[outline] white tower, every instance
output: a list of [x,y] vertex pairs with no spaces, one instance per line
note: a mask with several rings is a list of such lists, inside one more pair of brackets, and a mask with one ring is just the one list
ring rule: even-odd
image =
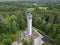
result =
[[31,13],[27,13],[27,26],[29,35],[32,35],[32,17]]

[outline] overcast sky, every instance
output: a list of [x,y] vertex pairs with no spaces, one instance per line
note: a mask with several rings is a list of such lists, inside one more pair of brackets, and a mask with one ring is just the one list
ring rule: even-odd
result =
[[[1,1],[19,1],[17,0],[0,0]],[[51,1],[60,1],[60,0],[48,0]],[[25,1],[33,1],[31,0],[23,0]],[[49,1],[47,0],[40,0],[43,1]],[[39,1],[37,0],[32,0],[35,1]],[[21,1],[22,1],[22,0],[18,0]]]
[[16,0],[0,0],[1,1],[18,1]]

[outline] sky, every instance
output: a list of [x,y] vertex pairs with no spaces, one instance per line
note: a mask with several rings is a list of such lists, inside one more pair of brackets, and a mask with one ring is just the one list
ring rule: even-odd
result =
[[0,0],[1,1],[18,1],[16,0]]
[[[41,1],[60,1],[60,0],[41,0]],[[18,1],[18,0],[0,0],[0,1]],[[24,0],[24,1],[32,1],[32,0]],[[33,1],[38,1],[38,0],[33,0]],[[19,0],[19,1],[22,1],[22,0]],[[39,0],[40,1],[40,0]]]

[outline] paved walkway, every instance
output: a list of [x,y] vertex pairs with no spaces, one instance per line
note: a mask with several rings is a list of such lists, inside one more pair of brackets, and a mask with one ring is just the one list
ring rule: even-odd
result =
[[44,41],[41,39],[45,37],[34,29],[32,30],[35,31],[40,37],[40,45],[44,44]]

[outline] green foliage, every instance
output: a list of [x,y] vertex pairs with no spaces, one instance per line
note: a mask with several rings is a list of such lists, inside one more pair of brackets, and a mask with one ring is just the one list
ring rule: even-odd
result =
[[23,45],[28,45],[28,42],[25,40],[23,40]]
[[19,19],[21,20],[18,22],[20,22],[19,27],[22,29],[24,29],[26,25],[26,23],[23,19]]
[[18,29],[18,24],[17,24],[15,15],[10,16],[8,15],[7,15],[5,20],[6,28],[9,29],[5,32],[15,33]]
[[[39,29],[39,31],[43,31],[45,34],[54,39],[56,38],[56,40],[58,40],[56,43],[59,43],[60,41],[57,39],[57,35],[59,35],[60,33],[60,4],[40,4],[37,6],[35,6],[27,4],[13,3],[1,3],[0,6],[0,15],[2,15],[4,20],[3,21],[0,17],[0,43],[2,43],[3,40],[4,43],[3,44],[0,44],[1,45],[10,45],[11,43],[11,41],[13,41],[17,40],[20,36],[18,36],[18,34],[19,34],[22,32],[18,33],[17,32],[21,30],[24,30],[26,28],[27,24],[25,23],[27,23],[25,13],[26,10],[24,9],[31,8],[35,8],[33,12],[32,10],[33,20],[33,26]],[[37,7],[47,7],[46,11],[41,9],[41,10]],[[9,41],[8,41],[9,39],[10,40],[10,44]],[[7,40],[7,42],[5,42],[6,40]],[[26,45],[27,45],[27,44],[25,41]],[[17,35],[15,34],[17,33]],[[58,36],[58,37],[59,37],[60,36]],[[6,39],[6,38],[7,38],[8,39]],[[15,40],[15,38],[16,38],[16,39]],[[32,45],[32,42],[31,43]],[[7,43],[8,44],[6,44],[6,43]],[[25,45],[25,44],[24,43],[24,45]]]
[[[15,34],[10,34],[9,36],[12,40],[13,41],[18,40],[18,36]],[[19,38],[20,38],[20,37],[19,36]]]
[[29,44],[30,45],[34,45],[34,39],[31,37]]
[[54,45],[49,43],[48,43],[44,43],[44,45]]
[[[45,34],[54,39],[56,38],[56,34],[57,36],[59,32],[60,33],[59,29],[60,29],[60,28],[58,28],[60,26],[58,26],[60,23],[59,24],[60,20],[59,16],[60,18],[60,15],[59,11],[60,11],[60,10],[57,10],[59,8],[55,9],[54,10],[55,6],[58,6],[55,4],[51,4],[53,5],[50,4],[46,4],[42,5],[41,3],[40,7],[48,7],[50,9],[45,10],[47,11],[41,10],[38,8],[34,8],[36,9],[32,12],[33,16],[33,26],[39,29],[45,33]],[[52,8],[52,5],[54,6]]]
[[17,22],[16,23],[17,17],[16,19],[15,15],[10,15],[12,16],[7,15],[6,18],[5,17],[3,24],[1,21],[0,24],[0,28],[1,26],[0,31],[1,29],[0,34],[1,34],[0,37],[0,43],[2,43],[2,42],[6,45],[11,45],[12,43],[12,41],[14,41],[18,39],[18,36],[14,34],[18,31],[19,28]]
[[0,45],[4,45],[6,44],[0,43]]
[[10,38],[5,38],[7,39],[3,39],[3,43],[5,43],[5,45],[12,45],[12,39]]
[[56,37],[54,45],[60,45],[60,34]]

